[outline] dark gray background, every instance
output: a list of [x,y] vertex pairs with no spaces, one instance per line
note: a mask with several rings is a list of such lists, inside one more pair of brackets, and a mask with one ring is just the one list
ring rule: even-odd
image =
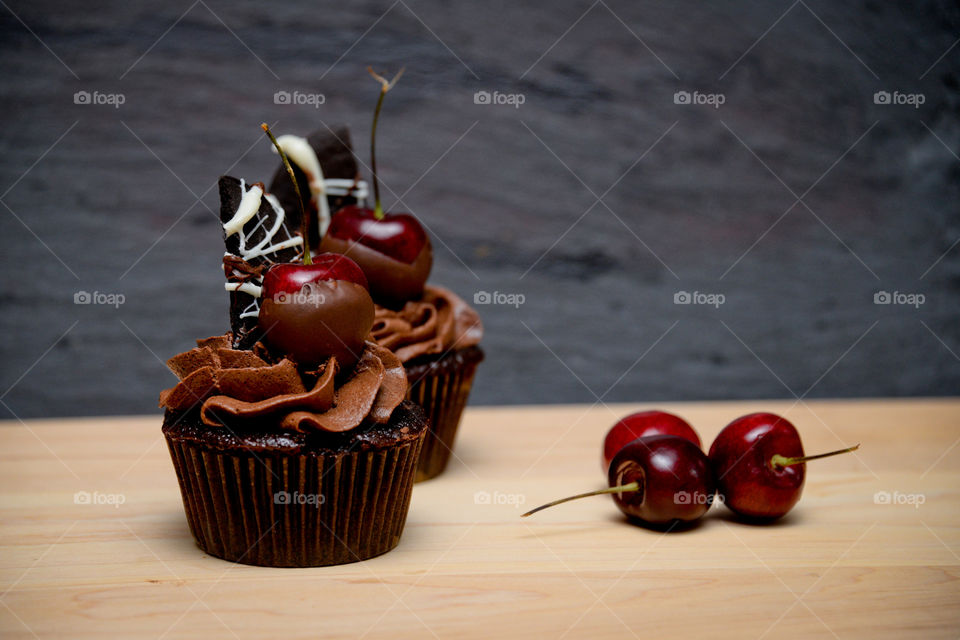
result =
[[[959,210],[960,19],[956,3],[868,2],[476,2],[290,2],[66,3],[6,0],[0,11],[0,96],[4,114],[0,143],[0,240],[3,258],[0,405],[9,417],[153,412],[158,391],[174,381],[161,361],[227,326],[215,181],[223,171],[252,180],[268,179],[277,163],[257,125],[270,120],[278,133],[306,133],[326,123],[349,123],[364,163],[368,127],[377,87],[364,68],[408,69],[384,108],[379,155],[389,208],[411,210],[429,227],[437,251],[433,278],[471,300],[477,291],[524,294],[523,306],[482,306],[487,354],[472,400],[482,404],[781,397],[944,395],[960,390],[960,221]],[[275,91],[324,93],[322,107],[274,105]],[[124,294],[121,307],[73,305],[80,290]],[[920,308],[872,303],[881,290],[924,294]],[[723,294],[722,307],[673,304],[678,291]],[[74,104],[75,91],[123,94],[123,106]],[[875,91],[923,94],[923,106],[874,104]],[[723,94],[723,106],[674,104],[676,91]],[[524,95],[523,106],[474,104],[479,90]]]

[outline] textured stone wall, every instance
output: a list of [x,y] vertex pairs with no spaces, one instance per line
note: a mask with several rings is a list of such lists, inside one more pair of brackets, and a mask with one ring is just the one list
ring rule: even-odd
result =
[[[377,88],[363,69],[408,67],[386,104],[379,143],[386,206],[413,211],[432,232],[437,255],[433,278],[470,299],[478,292],[523,295],[521,305],[482,305],[488,354],[475,387],[475,403],[546,403],[734,398],[956,394],[960,387],[960,188],[960,44],[960,18],[955,3],[821,2],[419,2],[108,2],[98,6],[13,0],[0,10],[0,104],[0,245],[6,277],[1,280],[2,407],[7,417],[153,412],[158,391],[173,381],[161,361],[227,326],[215,184],[220,173],[266,180],[277,163],[257,125],[266,119],[280,132],[306,133],[327,123],[349,123],[365,163],[367,130]],[[78,291],[123,295],[123,305],[73,304]],[[324,104],[274,104],[281,91],[324,95]],[[881,291],[924,295],[922,304],[874,304]]]

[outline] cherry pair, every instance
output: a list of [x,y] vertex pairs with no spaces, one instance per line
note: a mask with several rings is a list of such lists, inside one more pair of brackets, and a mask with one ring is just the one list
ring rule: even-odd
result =
[[680,417],[661,411],[645,411],[626,416],[611,428],[604,441],[601,460],[608,474],[608,488],[567,498],[544,505],[523,515],[529,515],[549,506],[581,497],[609,493],[622,512],[646,525],[662,526],[697,520],[708,511],[717,492],[731,510],[747,518],[769,521],[785,515],[799,501],[805,478],[805,461],[855,450],[858,446],[815,456],[805,456],[798,432],[788,420],[771,413],[755,413],[740,417],[725,427],[714,441],[707,456],[702,451],[700,438],[692,427]]

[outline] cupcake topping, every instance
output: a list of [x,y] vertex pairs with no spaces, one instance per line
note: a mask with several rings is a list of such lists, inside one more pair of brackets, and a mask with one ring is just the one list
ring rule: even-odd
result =
[[[272,263],[270,256],[289,248],[302,247],[303,243],[302,237],[289,230],[285,225],[285,213],[275,198],[270,194],[264,194],[261,185],[255,184],[247,191],[244,180],[240,179],[240,188],[243,195],[237,210],[233,217],[223,225],[225,237],[229,239],[234,234],[238,234],[237,253],[245,262],[257,259],[265,259]],[[264,199],[272,210],[272,222],[268,223],[266,219],[257,219],[257,225],[245,233],[246,226],[260,210]],[[266,230],[261,239],[252,239],[253,233],[262,227]],[[277,242],[273,242],[279,231],[282,237]],[[248,243],[254,245],[248,247]]]
[[[329,212],[334,212],[344,206],[363,201],[368,197],[368,184],[360,179],[348,129],[342,126],[330,128],[326,127],[311,134],[307,138],[285,135],[277,138],[293,166],[300,189],[302,200],[298,200],[293,184],[282,163],[277,169],[269,186],[269,192],[274,194],[283,208],[296,219],[295,226],[299,226],[299,209],[301,202],[308,214],[308,233],[311,248],[319,245],[321,217],[329,221]],[[314,176],[322,174],[323,183],[317,182]],[[318,197],[321,190],[325,197]],[[324,233],[327,226],[323,223]]]
[[320,237],[325,234],[332,218],[329,198],[349,196],[358,201],[365,201],[368,196],[368,187],[366,182],[357,178],[332,178],[326,177],[316,150],[307,138],[286,134],[277,137],[278,142],[291,162],[303,173],[307,180],[310,196],[309,202],[304,204],[307,209],[316,211]]
[[241,178],[241,191],[243,194],[239,205],[237,211],[231,219],[223,224],[224,233],[228,237],[242,230],[243,226],[258,212],[260,206],[263,193],[262,187],[257,184],[252,185],[249,190],[245,190],[244,182]]
[[303,366],[318,366],[334,355],[345,370],[353,367],[359,360],[374,319],[374,304],[366,288],[367,282],[362,270],[350,259],[337,254],[318,254],[312,264],[281,264],[272,266],[263,278],[263,291],[258,320],[264,343],[279,355],[288,356]]
[[371,334],[378,344],[394,352],[405,363],[423,355],[443,353],[452,349],[461,349],[477,345],[483,337],[483,327],[479,315],[461,298],[445,288],[427,285],[421,299],[410,301],[398,312],[378,305]]
[[403,73],[402,68],[391,81],[376,73],[368,66],[368,72],[380,83],[380,93],[374,113],[371,131],[371,158],[370,163],[373,181],[374,207],[345,206],[337,211],[325,234],[321,235],[320,250],[341,253],[350,257],[358,263],[367,275],[371,294],[375,302],[396,309],[401,308],[406,302],[420,297],[432,265],[432,249],[429,238],[419,221],[412,215],[404,213],[385,213],[380,198],[375,149],[377,125],[385,96],[394,86]]
[[[376,303],[400,309],[408,300],[415,300],[421,296],[432,266],[432,248],[429,240],[423,231],[415,232],[419,225],[411,226],[409,235],[397,222],[397,218],[404,218],[405,214],[385,214],[385,219],[378,221],[373,219],[371,210],[350,206],[340,210],[335,216],[328,232],[319,243],[320,250],[345,255],[359,264],[367,277],[372,297]],[[394,241],[399,246],[403,245],[405,253],[403,259],[389,255],[379,249]],[[403,242],[407,237],[424,243],[417,247],[411,262],[405,262],[410,253],[409,248],[411,244]],[[374,243],[380,247],[368,246]]]
[[177,386],[162,392],[159,406],[174,410],[186,410],[199,405],[201,418],[208,426],[239,428],[275,425],[281,430],[303,432],[312,431],[342,432],[353,429],[365,422],[386,423],[406,394],[407,381],[402,362],[390,351],[371,342],[367,342],[358,363],[342,383],[338,384],[338,363],[333,356],[313,371],[305,371],[286,358],[272,364],[269,352],[259,342],[251,351],[231,349],[231,336],[227,334],[198,341],[198,347],[171,358],[167,365],[181,379]]
[[258,183],[248,186],[244,180],[223,175],[219,182],[221,205],[220,218],[223,225],[225,246],[224,267],[226,279],[225,287],[230,293],[230,313],[232,334],[235,348],[249,348],[258,340],[257,321],[260,305],[259,300],[263,274],[271,264],[296,261],[302,253],[303,240],[294,223],[272,195],[264,192],[263,185]]
[[316,153],[305,138],[292,135],[281,135],[276,139],[290,161],[297,165],[307,178],[310,194],[309,207],[317,210],[320,236],[324,235],[330,222],[330,211],[326,196],[326,191],[324,175]]

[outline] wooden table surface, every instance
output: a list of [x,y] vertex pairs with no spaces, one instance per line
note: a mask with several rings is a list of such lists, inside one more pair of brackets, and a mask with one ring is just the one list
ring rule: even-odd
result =
[[[12,422],[0,425],[0,589],[0,637],[13,638],[341,637],[346,638],[597,637],[957,637],[960,630],[960,399],[789,402],[779,401],[665,404],[695,424],[707,444],[730,419],[758,409],[780,412],[797,424],[809,453],[861,441],[859,453],[810,463],[804,497],[788,518],[773,526],[742,525],[717,506],[694,530],[664,535],[626,524],[608,497],[577,501],[521,521],[522,509],[573,492],[604,486],[598,460],[601,437],[617,416],[639,407],[625,405],[480,408],[468,410],[452,467],[442,477],[416,486],[404,536],[396,550],[367,562],[327,568],[273,569],[231,564],[201,553],[191,539],[157,416]],[[88,492],[93,504],[76,504],[76,492]]]

